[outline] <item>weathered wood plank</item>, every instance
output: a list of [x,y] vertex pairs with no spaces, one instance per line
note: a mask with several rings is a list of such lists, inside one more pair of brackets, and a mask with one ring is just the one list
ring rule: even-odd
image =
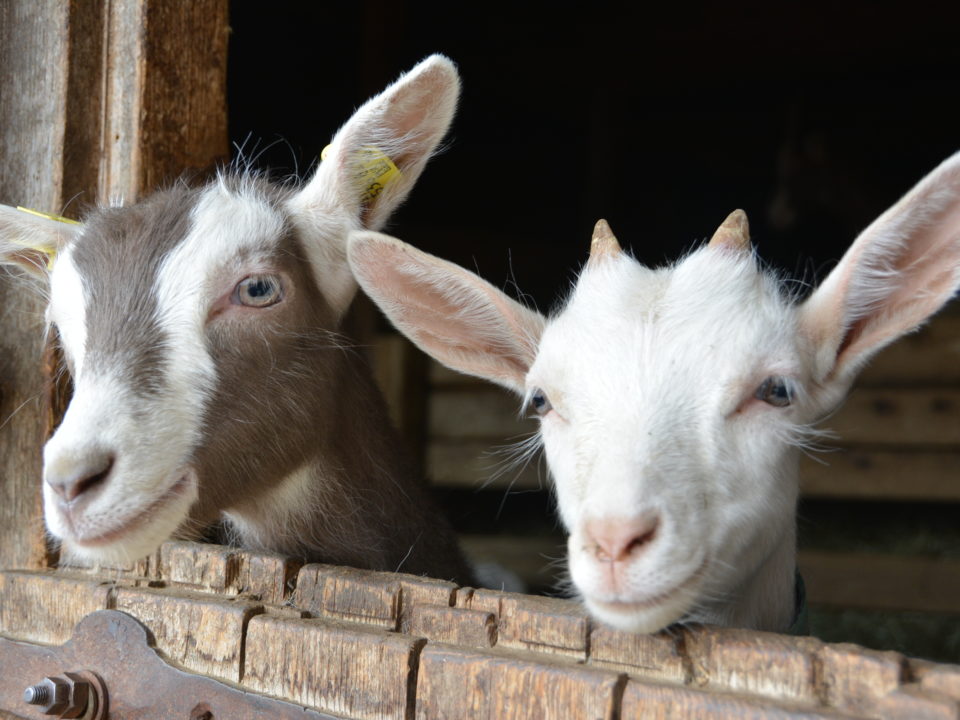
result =
[[8,637],[33,642],[49,644],[62,644],[69,639],[77,622],[86,615],[97,610],[110,609],[113,585],[84,575],[75,575],[62,572],[8,570],[0,572],[0,632]]
[[300,569],[292,599],[295,605],[318,615],[353,622],[359,622],[393,630],[397,629],[402,619],[402,612],[419,604],[427,604],[449,607],[452,603],[457,586],[450,582],[410,575],[371,571],[331,565],[309,564]]
[[132,615],[148,627],[156,639],[156,647],[166,657],[180,666],[194,672],[237,683],[241,679],[245,629],[250,618],[263,612],[263,606],[259,603],[233,598],[225,598],[175,589],[131,588],[117,588],[115,595],[114,608]]
[[802,457],[800,467],[801,491],[804,496],[814,498],[833,498],[960,502],[960,451],[920,452],[851,448],[816,454],[816,458]]
[[496,720],[569,720],[575,718],[617,718],[619,697],[625,676],[619,673],[589,668],[571,663],[553,663],[521,653],[472,650],[430,642],[421,653],[417,685],[416,717],[420,720],[437,720],[469,718]]
[[853,553],[836,553],[805,551],[798,553],[798,567],[805,578],[809,603],[849,607],[908,610],[951,613],[960,608],[960,561],[952,559]]
[[422,637],[430,641],[472,647],[493,647],[497,642],[498,635],[497,620],[495,613],[484,611],[419,604],[403,614],[402,631],[406,634]]
[[[60,211],[64,204],[64,148],[67,119],[68,65],[70,56],[69,5],[55,0],[12,0],[0,4],[0,203]],[[41,474],[41,449],[50,425],[45,400],[47,389],[42,363],[44,349],[42,296],[10,274],[0,277],[0,441],[3,446],[0,456],[0,567],[36,568],[48,564],[42,517]]]
[[829,706],[856,711],[868,711],[873,709],[880,698],[895,690],[905,678],[905,659],[899,653],[874,651],[848,644],[824,644],[818,652],[818,684],[824,700]]
[[725,628],[699,627],[684,630],[685,635],[684,650],[690,663],[693,685],[805,704],[818,703],[819,693],[817,685],[817,653],[823,644],[812,638],[798,638],[767,633]]
[[842,444],[882,444],[891,447],[915,446],[924,447],[941,447],[957,450],[960,439],[960,390],[952,388],[887,388],[860,388],[853,391],[843,407],[836,414],[821,425],[836,433]]
[[432,442],[434,438],[473,439],[489,439],[492,443],[502,445],[519,440],[536,431],[537,425],[533,419],[518,417],[520,404],[517,398],[490,384],[467,389],[435,390],[430,396],[428,432]]
[[388,632],[371,627],[320,619],[292,620],[261,615],[252,619],[247,629],[246,656],[242,685],[252,690],[346,717],[367,720],[405,719],[411,717],[413,679],[417,664],[417,656],[426,641],[419,638]]
[[575,601],[508,593],[503,593],[500,606],[498,646],[561,655],[581,660],[586,660],[590,622],[583,606]]
[[960,385],[960,315],[956,311],[938,315],[926,326],[918,332],[903,338],[881,352],[867,367],[858,380],[860,386],[905,385]]
[[701,691],[693,688],[668,685],[651,684],[630,680],[623,693],[621,717],[648,720],[671,720],[675,718],[696,718],[700,720],[783,720],[850,720],[851,716],[822,708],[806,707],[753,698],[742,695]]
[[499,627],[498,647],[526,650],[569,657],[581,660],[586,659],[590,623],[584,608],[578,603],[568,600],[473,588],[462,588],[457,591],[455,602],[457,607],[491,613],[498,619]]
[[923,689],[946,695],[960,702],[960,665],[940,664],[927,661],[912,659],[908,661],[910,665],[910,674]]
[[903,718],[909,720],[957,720],[960,716],[960,708],[955,700],[945,695],[934,692],[929,692],[915,686],[907,686],[896,690],[877,700],[872,706],[878,717],[889,718]]
[[591,629],[589,647],[589,665],[628,673],[632,677],[647,681],[683,684],[691,680],[691,672],[680,646],[681,635],[673,631],[665,631],[655,634],[624,633],[598,624]]
[[227,156],[226,101],[226,57],[229,28],[227,20],[228,0],[203,0],[187,3],[167,3],[156,0],[141,2],[116,3],[110,6],[107,63],[107,108],[104,119],[104,155],[99,188],[99,198],[123,198],[126,202],[179,176],[185,170],[202,169]]

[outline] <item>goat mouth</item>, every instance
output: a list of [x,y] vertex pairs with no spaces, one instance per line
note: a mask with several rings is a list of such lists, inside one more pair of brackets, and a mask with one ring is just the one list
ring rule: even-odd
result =
[[589,598],[590,604],[598,610],[618,615],[633,614],[659,608],[687,592],[702,578],[707,566],[707,558],[704,558],[697,568],[684,579],[667,590],[642,600],[619,600],[603,601],[593,598]]
[[174,500],[178,499],[188,492],[192,484],[192,473],[188,472],[183,475],[160,496],[132,516],[123,520],[120,524],[102,534],[86,537],[75,533],[71,541],[78,546],[87,547],[100,547],[111,544],[128,534],[134,529],[149,524],[153,516]]

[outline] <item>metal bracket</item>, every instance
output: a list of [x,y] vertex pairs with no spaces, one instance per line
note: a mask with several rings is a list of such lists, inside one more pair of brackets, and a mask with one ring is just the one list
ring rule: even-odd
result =
[[213,679],[189,673],[171,666],[158,655],[148,629],[131,616],[116,610],[102,610],[89,614],[77,624],[70,640],[61,646],[40,646],[0,637],[0,709],[27,718],[50,718],[43,711],[24,702],[24,691],[45,677],[74,673],[103,681],[94,689],[99,703],[91,708],[91,720],[219,720],[252,718],[273,718],[283,720],[337,720],[334,716],[258,695]]

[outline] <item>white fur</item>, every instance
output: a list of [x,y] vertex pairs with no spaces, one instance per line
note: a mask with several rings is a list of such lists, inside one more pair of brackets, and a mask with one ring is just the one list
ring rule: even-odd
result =
[[[541,435],[564,524],[569,532],[569,569],[574,586],[593,615],[614,627],[652,632],[676,621],[699,621],[771,630],[787,629],[794,615],[795,514],[798,451],[809,443],[812,425],[838,405],[860,367],[876,350],[916,327],[951,298],[960,286],[960,153],[946,161],[861,235],[841,262],[809,300],[799,306],[783,293],[776,279],[759,269],[751,252],[730,239],[701,248],[671,267],[652,271],[608,244],[587,264],[565,308],[552,319],[540,318],[473,274],[379,233],[354,233],[348,255],[358,282],[396,325],[424,350],[451,367],[507,386],[530,400],[542,390],[553,407],[541,417]],[[785,408],[762,400],[757,393],[767,378],[782,378],[794,397]]]

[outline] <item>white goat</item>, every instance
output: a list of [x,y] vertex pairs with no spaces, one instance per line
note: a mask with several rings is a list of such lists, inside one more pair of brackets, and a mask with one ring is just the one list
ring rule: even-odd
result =
[[593,616],[616,627],[648,633],[680,620],[780,631],[790,626],[795,614],[795,509],[798,492],[797,460],[813,424],[839,406],[859,369],[876,350],[915,328],[950,299],[960,284],[960,154],[951,157],[862,233],[830,276],[805,302],[796,304],[774,276],[760,269],[750,248],[745,214],[736,210],[721,226],[708,244],[667,269],[648,269],[623,252],[604,221],[598,222],[589,259],[564,309],[550,320],[524,307],[473,274],[388,237],[363,231],[350,237],[350,263],[361,286],[405,334],[430,355],[454,369],[489,379],[521,394],[540,418],[540,434],[556,489],[560,515],[569,533],[569,568],[573,583]]
[[345,257],[349,231],[380,226],[408,193],[452,120],[459,92],[458,72],[447,58],[433,55],[361,107],[336,135],[314,176],[299,190],[247,175],[224,175],[199,190],[175,186],[128,207],[94,209],[77,226],[0,207],[0,254],[4,262],[46,273],[47,252],[57,254],[49,279],[48,322],[57,329],[76,390],[62,424],[44,448],[44,501],[47,529],[61,541],[63,554],[100,562],[123,561],[146,555],[171,536],[183,536],[224,518],[241,544],[314,560],[469,579],[452,531],[432,505],[423,484],[411,476],[366,365],[344,346],[336,331],[357,289]]

